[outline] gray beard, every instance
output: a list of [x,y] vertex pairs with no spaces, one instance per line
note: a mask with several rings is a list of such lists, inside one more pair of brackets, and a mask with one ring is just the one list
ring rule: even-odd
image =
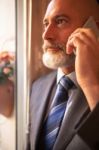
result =
[[74,54],[70,55],[68,55],[64,52],[63,51],[59,51],[55,53],[51,52],[52,51],[48,51],[44,53],[42,59],[45,66],[51,69],[55,69],[60,68],[66,67],[64,68],[71,66],[75,63],[75,55]]

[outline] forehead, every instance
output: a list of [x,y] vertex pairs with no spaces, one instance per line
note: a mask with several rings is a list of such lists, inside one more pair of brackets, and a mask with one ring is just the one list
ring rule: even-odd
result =
[[63,14],[67,16],[73,17],[82,15],[82,17],[84,13],[85,15],[85,12],[86,0],[52,0],[49,4],[46,11],[44,19],[49,17],[53,17],[58,15]]
[[70,10],[70,7],[72,7],[70,4],[72,0],[52,0],[49,4],[47,8],[47,10],[45,14],[45,17],[50,15],[57,14],[63,12],[67,12],[65,11]]

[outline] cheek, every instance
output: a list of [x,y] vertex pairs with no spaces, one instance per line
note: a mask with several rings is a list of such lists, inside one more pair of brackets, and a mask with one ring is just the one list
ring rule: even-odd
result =
[[69,37],[74,31],[74,30],[77,28],[73,26],[69,26],[69,28],[64,29],[66,30],[60,31],[60,41],[65,42],[63,43],[67,43],[67,41]]
[[60,40],[59,38],[60,42],[65,43],[67,43],[67,41],[71,33],[72,32],[66,31],[60,34]]

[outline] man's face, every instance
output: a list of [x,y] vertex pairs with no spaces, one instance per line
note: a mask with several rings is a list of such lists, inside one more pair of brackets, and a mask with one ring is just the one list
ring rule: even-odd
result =
[[69,67],[74,64],[74,54],[68,55],[66,53],[66,45],[68,38],[73,31],[77,28],[82,26],[84,23],[86,18],[82,16],[82,12],[80,13],[77,5],[71,2],[74,0],[52,0],[49,5],[46,12],[43,22],[44,26],[43,39],[44,42],[43,47],[44,54],[43,55],[43,61],[46,66],[50,68],[55,69],[59,67]]

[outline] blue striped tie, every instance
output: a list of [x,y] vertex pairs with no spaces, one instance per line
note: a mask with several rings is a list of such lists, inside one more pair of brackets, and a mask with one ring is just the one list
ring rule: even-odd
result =
[[68,99],[68,91],[71,87],[72,89],[73,83],[68,77],[64,76],[63,76],[60,81],[57,87],[56,93],[54,99],[53,98],[54,103],[53,107],[52,107],[46,120],[44,124],[44,143],[45,147],[44,150],[52,150],[55,142],[58,135],[59,129],[61,125],[61,124],[64,114],[66,108],[66,104]]

